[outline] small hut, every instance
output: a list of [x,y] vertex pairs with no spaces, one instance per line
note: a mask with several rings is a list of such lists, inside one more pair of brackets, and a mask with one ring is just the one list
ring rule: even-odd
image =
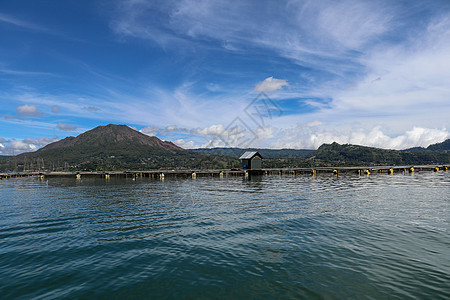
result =
[[257,170],[262,168],[262,161],[263,157],[258,152],[254,151],[248,151],[243,154],[239,159],[243,160],[242,161],[242,168],[245,169],[252,169]]

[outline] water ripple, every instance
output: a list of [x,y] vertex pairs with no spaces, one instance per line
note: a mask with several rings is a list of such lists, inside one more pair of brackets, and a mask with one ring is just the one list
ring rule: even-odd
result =
[[49,179],[47,183],[26,177],[0,182],[0,294],[2,298],[88,298],[237,299],[359,298],[363,299],[400,298],[449,299],[450,266],[449,217],[449,173],[428,173],[364,176],[349,175],[331,176],[269,176],[246,179],[238,178],[158,181],[144,178],[135,180],[113,179],[106,181],[102,179]]

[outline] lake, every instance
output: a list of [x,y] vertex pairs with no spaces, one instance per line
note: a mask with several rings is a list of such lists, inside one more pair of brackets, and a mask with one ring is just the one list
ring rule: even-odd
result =
[[254,176],[247,179],[240,177],[154,180],[150,179],[58,178],[44,180],[28,177],[0,181],[0,299],[117,298],[194,299],[450,299],[450,171],[391,175],[379,174],[367,176],[321,174],[317,176]]

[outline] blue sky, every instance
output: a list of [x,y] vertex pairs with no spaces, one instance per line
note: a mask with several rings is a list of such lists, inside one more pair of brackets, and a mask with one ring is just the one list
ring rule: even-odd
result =
[[75,136],[99,125],[125,124],[148,135],[154,135],[187,148],[226,146],[315,149],[323,143],[340,142],[395,149],[429,145],[449,138],[450,82],[450,1],[317,1],[154,1],[132,0],[108,1],[17,1],[0,1],[0,154],[14,154],[37,149],[48,143],[71,135]]

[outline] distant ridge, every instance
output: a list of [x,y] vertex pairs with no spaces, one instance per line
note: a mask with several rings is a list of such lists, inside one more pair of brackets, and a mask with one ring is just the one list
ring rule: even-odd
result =
[[[415,148],[411,151],[403,150],[391,150],[348,144],[342,145],[335,142],[334,143],[321,145],[314,154],[314,159],[323,161],[343,164],[343,163],[352,165],[359,164],[391,164],[395,165],[420,164],[425,164],[450,163],[450,154],[444,150],[440,151],[426,150],[429,148],[434,149],[431,146],[426,149],[422,150]],[[439,144],[446,145],[445,141],[444,143],[435,144],[438,149],[445,147]]]
[[403,150],[404,151],[409,151],[413,152],[420,151],[430,151],[445,152],[450,151],[450,139],[448,139],[440,143],[436,143],[428,146],[427,148],[419,147],[415,147]]
[[206,148],[194,149],[191,151],[213,154],[223,155],[237,157],[248,151],[257,151],[265,158],[304,158],[308,156],[313,154],[316,150],[300,149],[272,149],[250,148],[234,148],[219,147],[215,148]]
[[434,144],[433,144],[427,147],[426,149],[430,151],[450,151],[450,139],[448,139],[443,142]]

